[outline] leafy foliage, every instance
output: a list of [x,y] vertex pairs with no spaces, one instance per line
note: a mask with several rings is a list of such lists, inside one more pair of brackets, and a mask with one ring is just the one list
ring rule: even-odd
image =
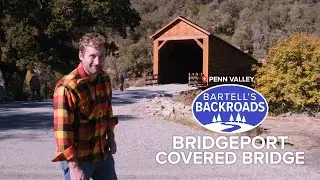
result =
[[[152,40],[148,38],[152,34],[178,16],[183,16],[201,26],[210,32],[244,51],[248,51],[255,59],[264,59],[268,52],[270,47],[274,46],[279,39],[287,37],[296,32],[316,35],[320,35],[320,10],[320,0],[217,0],[132,0],[132,4],[140,14],[142,19],[141,24],[134,33],[131,33],[128,40],[119,40],[119,59],[118,63],[121,68],[134,74],[141,74],[141,68],[134,68],[133,66],[143,67],[145,72],[149,70],[152,63],[152,55],[149,50],[152,50]],[[136,58],[132,53],[133,48],[135,54],[140,55]],[[139,48],[135,47],[139,44]]]
[[22,85],[19,86],[13,85],[13,77],[17,78],[23,82],[28,69],[30,69],[37,64],[43,64],[51,67],[51,69],[66,74],[77,65],[78,61],[76,43],[81,36],[89,32],[97,32],[102,34],[109,38],[108,53],[112,55],[117,48],[111,38],[117,36],[125,38],[129,29],[132,31],[138,26],[141,19],[139,15],[132,6],[129,0],[100,0],[96,1],[68,0],[45,0],[30,0],[26,1],[14,0],[2,0],[0,3],[0,45],[1,49],[0,70],[3,71],[8,91],[12,91],[16,88],[20,89],[19,92],[22,91]]
[[23,79],[27,71],[38,63],[48,65],[55,71],[65,74],[75,67],[78,62],[76,44],[79,37],[88,32],[99,32],[108,37],[109,43],[108,48],[110,55],[116,55],[108,57],[107,65],[115,75],[124,70],[128,75],[139,76],[152,70],[152,49],[153,41],[149,37],[157,30],[178,16],[183,16],[201,26],[205,29],[242,50],[250,52],[257,59],[263,59],[269,53],[269,48],[274,46],[280,39],[288,37],[294,32],[320,36],[320,0],[160,0],[89,0],[85,1],[81,0],[0,0],[0,51],[1,55],[0,70],[4,72],[7,87],[15,87],[8,84],[15,80],[11,77],[19,77]]
[[271,49],[267,57],[267,64],[257,70],[257,74],[255,86],[259,92],[261,92],[266,97],[269,102],[271,109],[274,113],[279,113],[289,111],[320,111],[320,38],[317,37],[295,34],[286,39],[282,40]]

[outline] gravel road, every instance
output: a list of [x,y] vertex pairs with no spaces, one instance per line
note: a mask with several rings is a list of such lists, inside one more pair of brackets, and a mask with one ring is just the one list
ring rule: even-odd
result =
[[[185,85],[167,85],[163,86],[157,86],[137,88],[130,88],[122,92],[117,90],[113,92],[113,102],[114,114],[120,116],[120,121],[116,129],[116,136],[118,144],[118,152],[114,156],[116,163],[116,169],[119,179],[200,179],[213,179],[222,180],[226,179],[260,180],[264,179],[281,180],[289,179],[320,180],[319,161],[320,157],[313,153],[306,151],[306,159],[304,165],[287,165],[283,164],[273,165],[242,165],[241,161],[228,165],[214,165],[210,164],[202,165],[185,164],[181,163],[174,165],[167,164],[163,165],[158,164],[155,159],[157,153],[163,151],[168,152],[172,151],[172,136],[196,136],[211,135],[202,131],[168,121],[161,120],[154,117],[149,117],[145,116],[145,99],[152,98],[155,94],[164,93],[172,93],[178,91],[183,91],[189,88]],[[45,101],[41,102],[17,102],[5,104],[0,104],[0,180],[15,180],[19,179],[30,180],[59,180],[63,179],[62,172],[58,163],[50,163],[55,153],[55,147],[52,128],[53,106],[51,101]],[[240,150],[233,150],[234,153],[241,154]],[[253,151],[249,147],[246,151]],[[293,149],[289,151],[297,151]]]

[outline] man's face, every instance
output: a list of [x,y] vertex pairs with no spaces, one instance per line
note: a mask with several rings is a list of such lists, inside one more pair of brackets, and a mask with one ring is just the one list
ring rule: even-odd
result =
[[105,58],[105,50],[104,46],[100,46],[96,48],[90,46],[86,46],[84,50],[83,51],[79,51],[79,58],[81,61],[84,69],[89,76],[97,74],[98,72],[102,70],[104,64]]

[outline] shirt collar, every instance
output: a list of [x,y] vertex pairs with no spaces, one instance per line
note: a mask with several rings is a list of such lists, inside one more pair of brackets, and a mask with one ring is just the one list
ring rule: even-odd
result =
[[[82,63],[79,63],[78,68],[77,66],[77,71],[80,76],[81,80],[89,81],[89,77],[85,71],[83,67]],[[103,76],[104,72],[103,70],[101,71],[97,74],[96,80],[97,80],[101,77]]]
[[89,77],[85,71],[83,67],[82,63],[80,63],[77,68],[77,71],[80,76],[81,79],[84,80],[88,80],[89,82]]

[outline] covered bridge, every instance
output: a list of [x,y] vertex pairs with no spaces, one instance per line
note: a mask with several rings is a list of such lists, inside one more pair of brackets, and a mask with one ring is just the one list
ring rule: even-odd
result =
[[245,53],[222,40],[204,29],[184,18],[180,16],[159,30],[150,37],[154,40],[153,51],[153,74],[158,76],[158,84],[181,83],[188,83],[188,73],[203,73],[206,77],[213,76],[252,76],[252,65],[258,62],[257,61]]

